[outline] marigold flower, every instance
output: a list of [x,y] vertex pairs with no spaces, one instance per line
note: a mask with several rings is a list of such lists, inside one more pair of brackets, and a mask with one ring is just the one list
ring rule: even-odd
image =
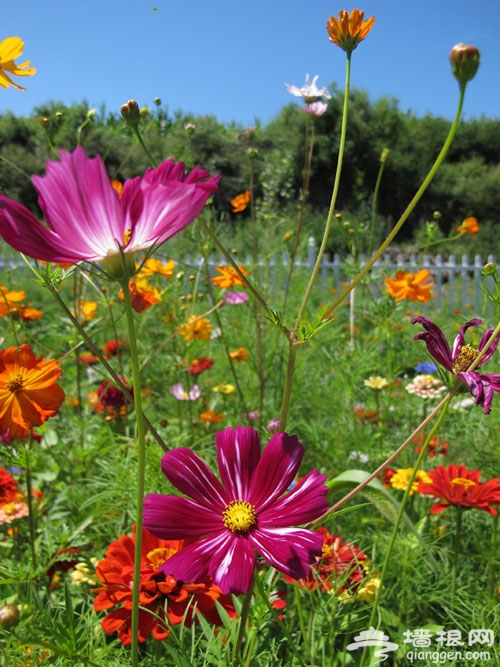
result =
[[239,194],[231,200],[232,210],[233,213],[238,213],[244,211],[247,207],[251,200],[251,192],[247,190],[243,193]]
[[32,178],[48,226],[41,224],[27,208],[0,194],[0,235],[17,250],[36,259],[54,262],[102,262],[110,277],[120,279],[135,274],[135,256],[137,252],[162,243],[185,228],[199,215],[209,196],[217,190],[218,176],[208,178],[208,172],[196,167],[189,175],[185,175],[184,164],[168,160],[155,169],[148,169],[143,177],[125,181],[122,196],[113,188],[100,155],[90,159],[79,146],[72,154],[61,149],[59,162],[48,162],[46,175]]
[[337,45],[349,54],[358,46],[359,42],[366,38],[373,26],[376,18],[372,17],[364,22],[364,12],[354,8],[349,16],[348,11],[342,10],[338,13],[339,19],[331,16],[327,22],[326,26],[330,41]]
[[424,399],[431,398],[436,398],[446,391],[446,386],[442,383],[440,379],[429,374],[419,374],[406,386],[406,391],[411,394],[414,394]]
[[397,271],[395,279],[387,277],[385,283],[389,295],[396,298],[396,302],[406,299],[423,303],[429,301],[432,295],[430,288],[434,285],[433,281],[427,282],[430,278],[430,272],[426,269],[422,269],[414,273],[402,271]]
[[326,86],[319,90],[316,85],[319,75],[315,75],[311,83],[309,74],[306,74],[306,79],[305,84],[301,89],[293,85],[285,84],[288,91],[294,96],[303,98],[308,106],[315,102],[319,101],[323,98],[329,99],[332,97]]
[[199,340],[206,341],[210,340],[210,336],[212,331],[212,327],[208,319],[194,315],[189,318],[187,323],[178,328],[178,333],[183,336],[185,341],[188,342],[192,340]]
[[[406,468],[404,469],[398,469],[390,478],[389,482],[392,487],[396,489],[405,491],[408,487],[414,468]],[[419,488],[419,483],[429,483],[431,479],[425,470],[418,470],[414,479],[409,495],[413,495]]]
[[[211,277],[211,280],[213,284],[221,288],[231,288],[235,286],[242,286],[245,284],[233,266],[216,266],[216,270],[222,275]],[[245,269],[242,265],[238,265],[238,267],[244,276],[248,275],[249,271]]]
[[[214,600],[222,605],[231,617],[235,614],[231,598],[222,594],[221,590],[207,579],[188,584],[177,581],[171,573],[168,561],[175,554],[184,552],[186,542],[179,540],[164,540],[156,538],[148,530],[143,530],[142,537],[139,602],[139,616],[138,639],[144,643],[151,634],[156,640],[163,640],[169,635],[169,626],[184,623],[188,628],[198,621],[198,615],[202,614],[211,623],[219,626],[222,622]],[[109,545],[104,559],[98,563],[96,574],[102,586],[91,591],[96,595],[94,606],[96,611],[108,611],[102,622],[103,630],[109,634],[116,632],[123,646],[131,645],[132,583],[134,568],[135,536],[124,535]]]
[[214,365],[214,361],[210,358],[203,357],[201,358],[193,359],[190,364],[189,368],[187,372],[192,375],[197,375],[209,369]]
[[217,423],[221,422],[225,418],[225,414],[220,414],[211,409],[208,409],[200,414],[201,419],[205,424]]
[[229,356],[232,361],[239,361],[237,362],[247,361],[249,358],[249,352],[245,347],[241,347],[237,349],[237,350],[229,352]]
[[[300,587],[312,590],[318,589],[324,592],[333,592],[337,595],[342,593],[353,594],[366,579],[368,557],[356,546],[348,542],[343,542],[340,535],[331,534],[326,528],[320,527],[315,531],[323,537],[322,554],[313,565],[307,577],[297,581]],[[294,581],[289,576],[285,575],[286,581]]]
[[[451,349],[441,329],[431,320],[423,316],[419,316],[412,319],[413,324],[417,323],[422,325],[426,331],[415,335],[413,340],[424,340],[430,355],[448,371],[463,381],[467,386],[477,405],[484,407],[484,414],[489,414],[494,392],[500,392],[500,374],[483,374],[467,370],[486,344],[494,331],[491,327],[483,335],[477,350],[470,345],[465,343],[464,334],[471,326],[478,326],[482,324],[482,320],[478,318],[472,319],[461,327]],[[496,351],[500,338],[499,334],[480,361],[478,366],[482,366]]]
[[480,227],[476,218],[474,217],[469,217],[464,219],[461,225],[458,227],[457,232],[464,234],[475,235],[480,231]]
[[44,423],[46,419],[57,414],[65,396],[64,392],[56,383],[62,372],[57,360],[36,357],[29,345],[25,344],[18,347],[12,347],[0,352],[0,431],[5,432],[9,430],[11,437],[18,438],[23,437],[27,431]]
[[[156,288],[152,290],[150,289],[143,289],[135,281],[129,281],[129,290],[132,308],[138,313],[144,312],[157,303],[161,301],[161,297],[159,292]],[[124,299],[123,289],[120,289],[118,295],[119,299],[123,301]]]
[[435,470],[428,473],[430,479],[418,485],[418,493],[434,496],[440,500],[431,509],[431,514],[440,513],[452,505],[481,510],[488,512],[493,515],[497,515],[497,511],[490,505],[500,504],[500,478],[496,478],[483,483],[479,481],[481,474],[478,470],[469,471],[465,466],[451,464],[446,468],[440,466]]
[[17,76],[31,76],[36,73],[36,69],[30,66],[30,61],[26,61],[20,64],[14,63],[15,59],[21,56],[24,46],[24,42],[18,37],[9,37],[0,42],[0,86],[7,89],[10,85],[20,90],[26,89],[16,83],[10,78],[9,74]]
[[281,433],[274,434],[261,455],[258,434],[253,428],[240,426],[235,429],[228,428],[216,434],[216,442],[220,480],[190,448],[180,448],[168,451],[162,460],[162,469],[169,481],[189,498],[151,494],[146,496],[144,506],[144,526],[161,539],[200,538],[173,556],[162,569],[181,581],[198,581],[210,576],[223,592],[239,594],[248,590],[253,579],[257,553],[277,569],[296,579],[308,577],[310,565],[321,555],[323,540],[321,535],[310,530],[294,527],[317,519],[327,508],[325,477],[314,470],[308,474],[289,492],[283,495],[297,475],[305,450],[296,437]]

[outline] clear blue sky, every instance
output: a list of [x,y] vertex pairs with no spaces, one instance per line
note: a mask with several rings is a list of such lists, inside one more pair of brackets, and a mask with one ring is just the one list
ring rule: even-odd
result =
[[456,110],[458,85],[451,75],[448,59],[450,48],[458,42],[474,44],[481,50],[482,62],[476,78],[469,84],[464,109],[465,117],[500,117],[500,44],[497,33],[500,22],[500,0],[371,0],[352,6],[324,0],[255,0],[248,2],[223,0],[26,0],[2,3],[0,38],[19,35],[25,42],[24,56],[38,69],[36,76],[17,79],[28,91],[0,90],[0,113],[10,110],[17,115],[27,115],[39,104],[53,99],[68,105],[85,100],[92,107],[106,106],[107,111],[118,112],[120,105],[131,98],[150,106],[156,96],[171,110],[214,115],[222,122],[235,122],[244,126],[254,124],[257,118],[266,125],[289,101],[297,100],[287,92],[284,83],[303,86],[306,73],[319,76],[318,86],[337,84],[344,87],[345,54],[328,40],[325,25],[329,16],[354,6],[377,18],[372,32],[353,54],[352,86],[365,90],[373,101],[384,95],[398,98],[402,110],[451,118]]

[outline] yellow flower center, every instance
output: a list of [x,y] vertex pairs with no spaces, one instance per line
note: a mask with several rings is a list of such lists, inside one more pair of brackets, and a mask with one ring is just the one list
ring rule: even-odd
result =
[[16,375],[11,375],[8,379],[6,383],[6,387],[11,393],[15,393],[22,389],[23,385],[23,380],[22,375],[18,374]]
[[7,517],[8,516],[14,515],[16,512],[16,504],[13,502],[12,502],[4,504],[1,509]]
[[132,233],[131,230],[131,228],[127,228],[129,229],[125,230],[123,238],[123,248],[126,248],[130,241]]
[[160,547],[147,552],[146,559],[149,564],[153,569],[157,569],[173,555],[177,552],[173,549],[165,547]]
[[479,351],[468,344],[459,348],[459,352],[457,357],[452,368],[454,373],[462,372],[466,371],[479,354]]
[[244,533],[248,532],[257,524],[257,520],[254,506],[247,502],[242,500],[232,501],[226,506],[223,512],[223,522],[226,528],[230,529],[234,533]]
[[459,486],[458,485],[462,486],[465,490],[467,490],[471,487],[476,486],[476,482],[472,480],[458,477],[460,478],[455,478],[451,480],[451,484]]

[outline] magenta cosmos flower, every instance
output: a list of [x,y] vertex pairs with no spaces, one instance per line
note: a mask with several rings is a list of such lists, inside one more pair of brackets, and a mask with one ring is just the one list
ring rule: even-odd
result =
[[281,433],[274,434],[261,456],[258,433],[251,427],[236,427],[217,432],[216,443],[220,481],[197,455],[187,448],[179,448],[168,452],[162,459],[163,472],[172,484],[190,498],[153,494],[146,495],[144,506],[144,526],[161,539],[181,539],[200,538],[168,560],[168,573],[185,582],[201,581],[210,576],[224,593],[243,593],[250,588],[258,554],[274,567],[296,579],[308,577],[310,565],[322,554],[322,538],[317,532],[294,527],[315,520],[327,510],[325,477],[313,469],[290,492],[284,493],[296,477],[305,450],[296,437]]
[[33,176],[32,182],[39,195],[39,202],[48,227],[42,225],[28,208],[0,194],[0,235],[17,250],[33,258],[53,262],[101,261],[111,273],[123,265],[122,253],[128,258],[127,266],[133,274],[135,252],[161,243],[176,234],[192,222],[200,213],[210,195],[217,191],[218,176],[209,177],[208,172],[197,167],[187,176],[183,163],[175,163],[171,158],[156,168],[147,170],[144,176],[125,181],[122,189],[113,187],[100,157],[89,158],[80,146],[72,153],[61,150],[60,162],[48,162],[45,177]]
[[[483,335],[478,349],[474,348],[469,344],[465,344],[464,335],[469,327],[482,325],[482,320],[478,318],[471,319],[461,327],[451,349],[441,329],[431,320],[423,316],[419,316],[412,319],[412,323],[417,323],[422,325],[426,331],[414,335],[415,340],[424,340],[431,356],[447,370],[464,381],[467,386],[477,405],[484,408],[484,414],[489,414],[494,392],[500,392],[500,374],[484,374],[467,370],[492,335],[493,329],[488,329]],[[493,354],[497,348],[500,337],[498,335],[478,364],[479,367],[486,362]]]

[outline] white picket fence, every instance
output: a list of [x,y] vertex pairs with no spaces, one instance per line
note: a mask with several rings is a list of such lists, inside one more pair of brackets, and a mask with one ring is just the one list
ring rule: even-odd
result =
[[[458,310],[485,317],[492,314],[493,306],[485,297],[485,288],[493,290],[493,278],[482,276],[482,269],[486,263],[495,263],[494,257],[490,255],[486,258],[476,255],[472,261],[466,254],[459,258],[452,255],[445,259],[440,255],[392,255],[388,253],[377,261],[371,271],[370,290],[376,297],[384,291],[384,281],[387,276],[395,276],[396,271],[401,270],[415,272],[423,268],[428,269],[435,284],[432,288],[433,298],[427,304],[419,305],[419,310],[439,312],[445,309],[452,312]],[[318,288],[323,299],[330,300],[334,291],[338,293],[349,279],[348,268],[353,266],[352,258],[344,258],[337,254],[332,257],[325,256],[322,261],[318,281]],[[275,291],[279,290],[289,265],[289,259],[286,253],[280,256],[274,255],[268,260],[261,259],[259,263],[266,266],[269,280]],[[26,266],[22,258],[4,243],[0,243],[0,285],[8,279],[5,272],[26,270]],[[317,245],[314,238],[310,238],[307,253],[295,260],[295,270],[304,272],[306,277],[316,262]],[[204,264],[203,257],[186,255],[183,261],[178,263],[195,270]],[[210,273],[214,275],[216,265],[227,265],[227,260],[222,256],[211,255],[208,262]],[[247,267],[253,266],[251,258],[238,255],[237,261]],[[357,261],[363,266],[367,259],[362,257]]]

